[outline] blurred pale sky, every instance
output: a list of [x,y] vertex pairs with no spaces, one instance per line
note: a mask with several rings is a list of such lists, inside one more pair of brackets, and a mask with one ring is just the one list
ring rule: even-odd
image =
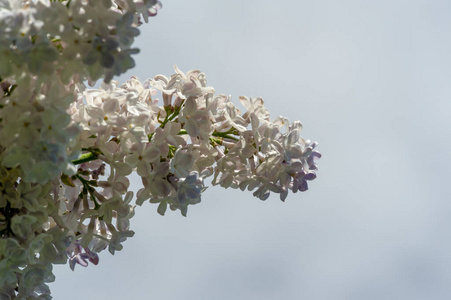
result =
[[[106,251],[101,254],[99,266],[79,267],[73,273],[67,265],[55,267],[56,283],[50,285],[55,299],[314,299],[355,300],[388,299],[447,299],[451,293],[451,212],[450,192],[446,188],[450,179],[451,127],[451,2],[447,0],[312,1],[296,0],[266,1],[260,0],[194,1],[168,0],[157,17],[141,27],[141,34],[135,43],[142,51],[135,58],[137,67],[118,79],[123,81],[135,74],[143,80],[158,74],[172,75],[174,63],[184,70],[199,69],[207,74],[208,81],[218,93],[231,94],[237,104],[239,95],[262,96],[273,117],[283,115],[304,124],[304,137],[318,141],[323,157],[319,162],[318,177],[305,193],[290,194],[284,204],[274,195],[264,202],[245,192],[211,187],[204,193],[202,203],[190,207],[187,219],[178,212],[169,212],[163,218],[156,213],[157,206],[147,203],[137,209],[131,226],[136,235],[124,243],[124,249],[113,256]],[[132,185],[135,192],[140,186],[136,180]]]

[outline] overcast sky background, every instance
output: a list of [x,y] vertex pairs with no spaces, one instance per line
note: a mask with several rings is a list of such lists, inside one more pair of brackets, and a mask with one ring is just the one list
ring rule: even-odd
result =
[[[318,141],[323,158],[319,162],[318,177],[305,193],[291,194],[283,204],[275,194],[264,202],[253,197],[252,193],[212,187],[204,193],[202,203],[190,207],[187,218],[170,211],[163,218],[156,213],[157,206],[147,203],[137,209],[131,227],[137,233],[124,244],[124,249],[113,256],[106,251],[101,254],[99,266],[80,267],[72,272],[67,265],[54,267],[57,279],[51,287],[55,299],[331,299],[339,300],[422,299],[448,299],[451,292],[451,206],[449,189],[451,173],[451,115],[451,2],[447,0],[312,1],[300,0],[271,1],[243,0],[216,1],[206,0],[166,0],[158,16],[142,26],[136,44],[142,51],[134,58],[138,66],[120,78],[121,82],[134,74],[143,80],[158,74],[173,75],[173,65],[177,64],[181,70],[199,69],[206,73],[209,83],[218,93],[231,94],[236,104],[240,95],[262,96],[273,117],[280,115],[303,122],[305,138]],[[139,188],[139,181],[132,184],[135,191]]]

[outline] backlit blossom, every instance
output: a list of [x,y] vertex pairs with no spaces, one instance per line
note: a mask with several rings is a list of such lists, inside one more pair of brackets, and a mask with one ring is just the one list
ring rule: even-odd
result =
[[[157,212],[163,216],[169,208],[186,216],[190,206],[200,203],[206,179],[211,176],[213,185],[251,191],[255,197],[265,201],[274,192],[283,201],[292,193],[308,190],[308,182],[316,178],[317,160],[322,156],[316,149],[318,143],[302,138],[302,123],[280,116],[272,121],[262,98],[238,97],[246,111],[240,111],[232,101],[232,97],[217,93],[207,82],[206,75],[199,70],[183,71],[176,67],[172,76],[159,75],[142,82],[135,76],[122,84],[112,79],[136,65],[132,56],[140,51],[132,46],[139,31],[138,27],[162,7],[159,0],[68,1],[28,0],[18,1],[0,0],[0,185],[2,189],[0,200],[0,299],[51,299],[48,283],[54,281],[52,265],[68,263],[73,271],[76,265],[99,264],[99,253],[107,249],[112,254],[123,249],[123,243],[135,234],[129,227],[137,206],[147,201],[158,205]],[[135,196],[131,190],[129,175],[136,171],[142,185]],[[94,86],[98,79],[104,79],[95,89],[85,85]]]

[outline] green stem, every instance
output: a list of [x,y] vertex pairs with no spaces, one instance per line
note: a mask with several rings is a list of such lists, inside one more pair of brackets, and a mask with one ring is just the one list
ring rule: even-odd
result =
[[75,160],[72,161],[73,164],[76,165],[84,163],[95,160],[98,158],[97,155],[96,155],[92,153],[84,153],[86,154],[82,154],[79,159]]
[[[229,135],[229,132],[216,132],[216,131],[212,134],[214,137],[227,138],[235,141],[239,141],[239,138],[235,137],[231,135]],[[177,134],[180,135],[188,134],[186,130],[182,129],[182,130]],[[216,141],[218,141],[218,139],[214,139]],[[210,138],[212,139],[214,138]]]
[[75,160],[72,161],[73,164],[76,165],[84,163],[98,159],[98,156],[103,153],[98,149],[83,148],[82,150],[85,151],[90,151],[87,153],[85,153],[81,155],[79,159]]
[[209,138],[210,140],[210,144],[214,147],[219,146],[217,145],[222,145],[222,143],[223,139],[221,138],[217,138],[211,137]]
[[[173,106],[169,106],[164,108],[166,112],[166,116],[164,120],[162,122],[160,121],[158,122],[161,124],[160,127],[163,128],[168,122],[173,120],[179,115],[181,108],[181,106],[171,107]],[[183,100],[181,104],[183,104],[184,101]]]
[[89,193],[91,197],[92,202],[93,201],[95,206],[94,209],[97,210],[101,207],[100,206],[97,201],[95,196],[94,195],[93,190],[94,192],[94,188],[90,186],[90,183],[82,177],[79,175],[77,174],[75,175],[82,183],[85,191]]
[[229,135],[229,133],[227,132],[217,132],[215,131],[212,135],[216,137],[227,138],[235,141],[239,141],[239,138]]
[[178,116],[180,110],[176,108],[176,109],[173,114],[172,114],[168,120],[168,121],[172,121],[176,117]]
[[164,127],[169,120],[169,119],[172,115],[173,114],[172,107],[170,106],[166,106],[168,107],[164,107],[164,109],[166,113],[165,119],[161,122],[162,121],[158,121],[160,122],[160,127],[163,128],[164,128]]

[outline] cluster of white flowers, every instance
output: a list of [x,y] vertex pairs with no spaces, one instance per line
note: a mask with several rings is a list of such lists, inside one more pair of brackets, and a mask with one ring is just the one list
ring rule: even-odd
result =
[[[70,119],[67,109],[72,102],[75,86],[86,80],[93,82],[102,77],[108,82],[114,75],[118,75],[133,67],[134,63],[131,54],[137,53],[138,49],[131,48],[133,38],[139,34],[137,26],[141,18],[147,21],[148,15],[154,15],[160,4],[153,0],[93,1],[60,1],[38,0],[34,1],[0,0],[0,79],[3,93],[10,97],[4,97],[1,104],[0,144],[4,149],[1,158],[5,167],[20,167],[24,171],[23,178],[29,181],[43,183],[58,175],[60,171],[73,175],[76,171],[70,161],[80,154],[73,142],[79,133],[78,126],[69,125]],[[20,86],[11,94],[11,89]]]
[[[163,216],[167,209],[178,210],[186,217],[188,205],[199,203],[205,187],[204,180],[211,175],[213,185],[251,190],[258,199],[266,200],[271,192],[280,194],[281,201],[286,199],[288,192],[307,191],[307,181],[315,179],[315,159],[321,156],[315,149],[316,143],[302,138],[300,121],[290,122],[286,118],[278,117],[272,120],[261,98],[239,97],[246,110],[243,114],[226,95],[218,94],[207,84],[205,74],[197,70],[184,73],[175,67],[176,73],[169,77],[159,75],[143,83],[134,77],[122,85],[111,79],[135,65],[130,55],[138,52],[131,47],[142,20],[155,15],[161,4],[155,0],[53,1],[46,0],[26,1],[0,0],[0,272],[0,299],[51,299],[50,291],[46,283],[54,280],[52,264],[68,262],[72,269],[78,264],[85,266],[99,263],[98,253],[107,248],[112,253],[122,249],[122,242],[135,233],[130,230],[130,219],[134,216],[133,192],[129,191],[128,175],[135,171],[142,179],[142,188],[137,192],[135,204],[141,205],[146,201],[159,204],[157,210]],[[101,78],[105,79],[99,89],[87,89],[83,82],[94,82]]]

